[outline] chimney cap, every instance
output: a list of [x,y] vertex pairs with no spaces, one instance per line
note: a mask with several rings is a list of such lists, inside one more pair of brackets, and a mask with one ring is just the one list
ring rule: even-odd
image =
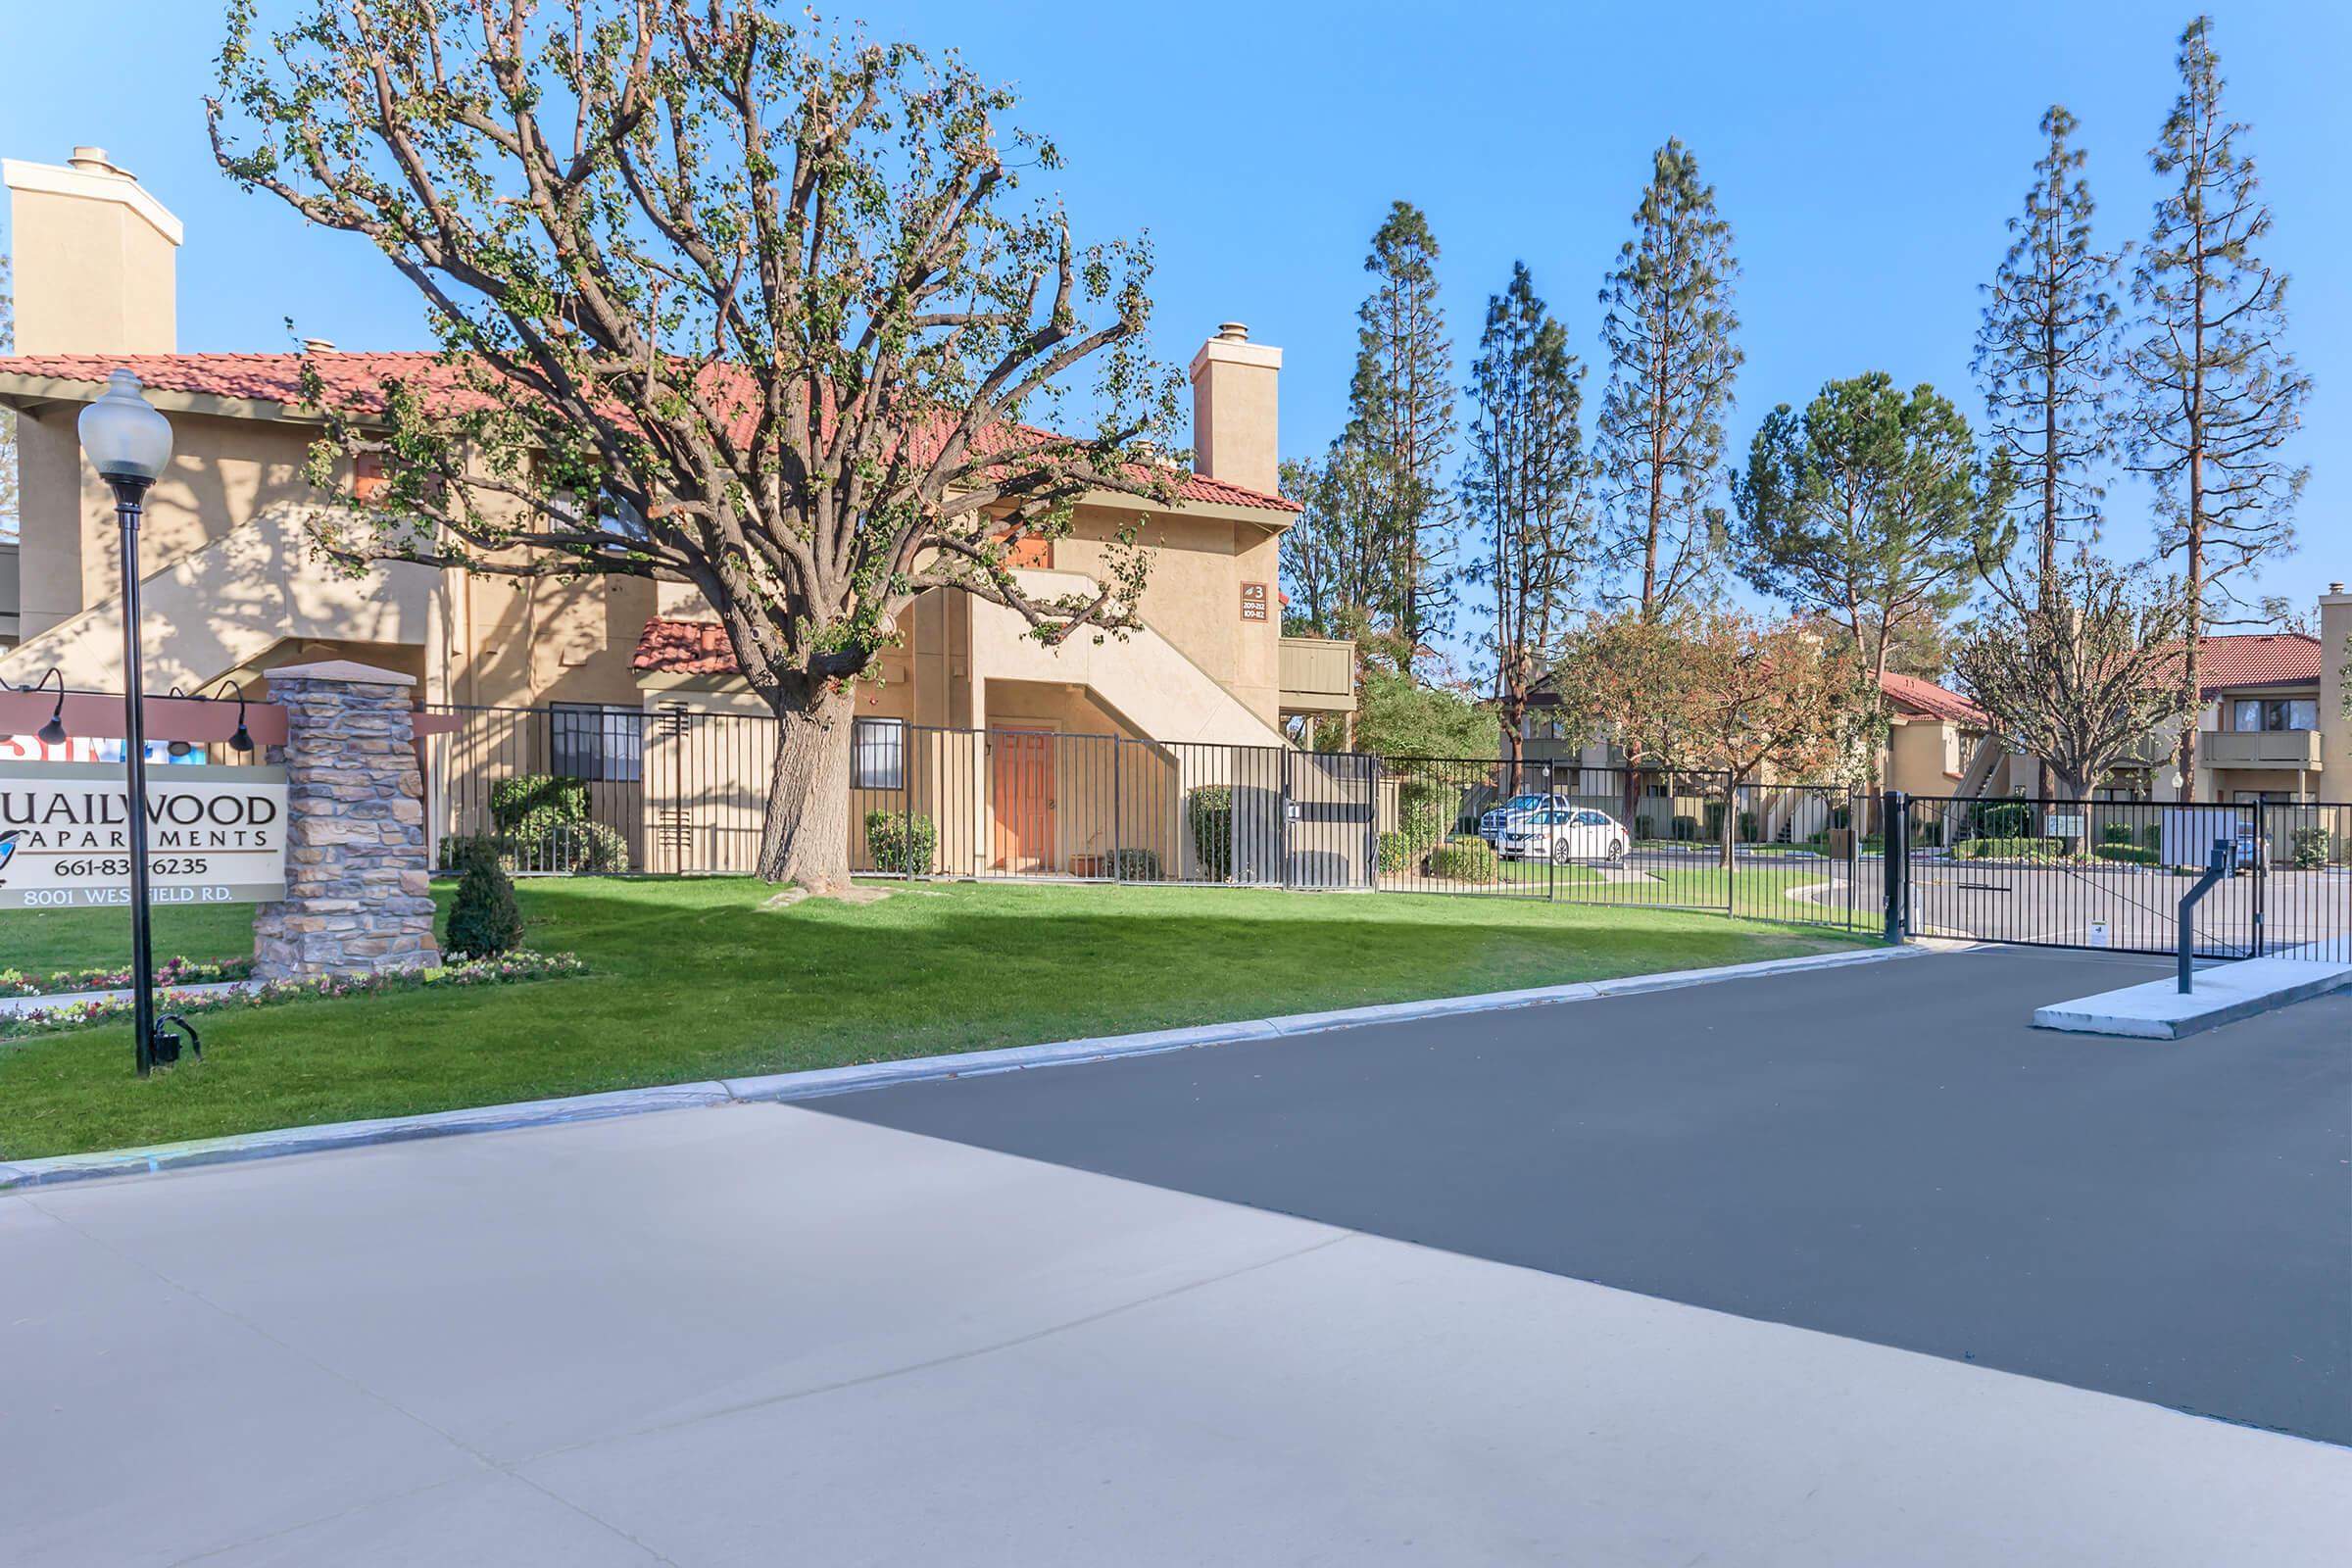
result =
[[2328,592],[2332,595],[2345,593],[2345,584],[2339,581],[2329,583]]
[[306,336],[301,339],[303,349],[306,354],[323,354],[335,352],[335,344],[331,339],[316,336]]
[[69,160],[69,166],[86,172],[111,174],[136,180],[130,172],[112,163],[103,147],[92,145],[76,145]]
[[1249,329],[1246,322],[1230,320],[1219,323],[1217,338],[1222,341],[1245,342],[1249,340]]

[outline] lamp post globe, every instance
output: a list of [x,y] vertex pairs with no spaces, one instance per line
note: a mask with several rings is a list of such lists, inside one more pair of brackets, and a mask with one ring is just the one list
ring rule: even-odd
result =
[[[122,595],[126,837],[131,887],[133,1017],[135,1061],[139,1076],[146,1076],[158,1055],[154,1007],[144,744],[143,673],[137,534],[145,493],[163,473],[172,452],[171,423],[144,399],[137,377],[120,368],[110,375],[106,392],[80,414],[76,429],[86,457],[113,491],[120,529]],[[176,1058],[176,1037],[166,1047],[166,1059]]]
[[83,410],[76,422],[80,444],[96,470],[113,485],[127,481],[142,491],[159,479],[172,456],[172,434],[169,420],[143,398],[140,381],[125,368],[111,373],[105,393]]

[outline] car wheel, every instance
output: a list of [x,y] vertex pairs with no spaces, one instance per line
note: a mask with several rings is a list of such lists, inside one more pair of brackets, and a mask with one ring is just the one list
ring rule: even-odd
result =
[[1571,863],[1574,858],[1570,844],[1564,840],[1555,839],[1551,846],[1550,858],[1555,865],[1565,865]]
[[1608,858],[1613,863],[1622,861],[1627,852],[1627,845],[1625,840],[1621,838],[1613,838],[1610,842],[1608,848]]

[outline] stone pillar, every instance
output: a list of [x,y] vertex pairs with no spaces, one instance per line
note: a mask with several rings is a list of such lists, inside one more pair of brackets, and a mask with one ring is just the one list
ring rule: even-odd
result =
[[281,755],[288,773],[287,899],[259,906],[255,921],[256,977],[275,979],[408,969],[438,963],[420,780],[413,741],[410,676],[342,660],[280,667],[267,672],[270,699],[288,710],[288,738]]

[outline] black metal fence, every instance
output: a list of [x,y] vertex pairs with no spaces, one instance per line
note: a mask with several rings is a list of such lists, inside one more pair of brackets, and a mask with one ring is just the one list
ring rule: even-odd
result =
[[2175,952],[2182,898],[2219,844],[2226,852],[2230,873],[2192,912],[2191,949],[2199,957],[2235,958],[2285,953],[2352,956],[2352,807],[2322,805],[2076,802],[2041,799],[1912,798],[1905,803],[1904,923],[1909,934],[2043,946],[2161,953]]
[[[2180,894],[2216,840],[2229,842],[2236,873],[2196,913],[2195,952],[2214,958],[2303,950],[2352,958],[2352,807],[2253,802],[2219,806],[1901,797],[1833,785],[1739,783],[1720,772],[1585,765],[1560,760],[1378,757],[1028,729],[956,730],[867,718],[852,734],[849,846],[852,870],[877,876],[1062,880],[1414,893],[1705,911],[1783,923],[2048,946],[2172,952]],[[442,839],[489,833],[515,871],[742,874],[756,870],[777,726],[765,712],[564,709],[453,709],[461,727],[426,747],[428,804]]]

